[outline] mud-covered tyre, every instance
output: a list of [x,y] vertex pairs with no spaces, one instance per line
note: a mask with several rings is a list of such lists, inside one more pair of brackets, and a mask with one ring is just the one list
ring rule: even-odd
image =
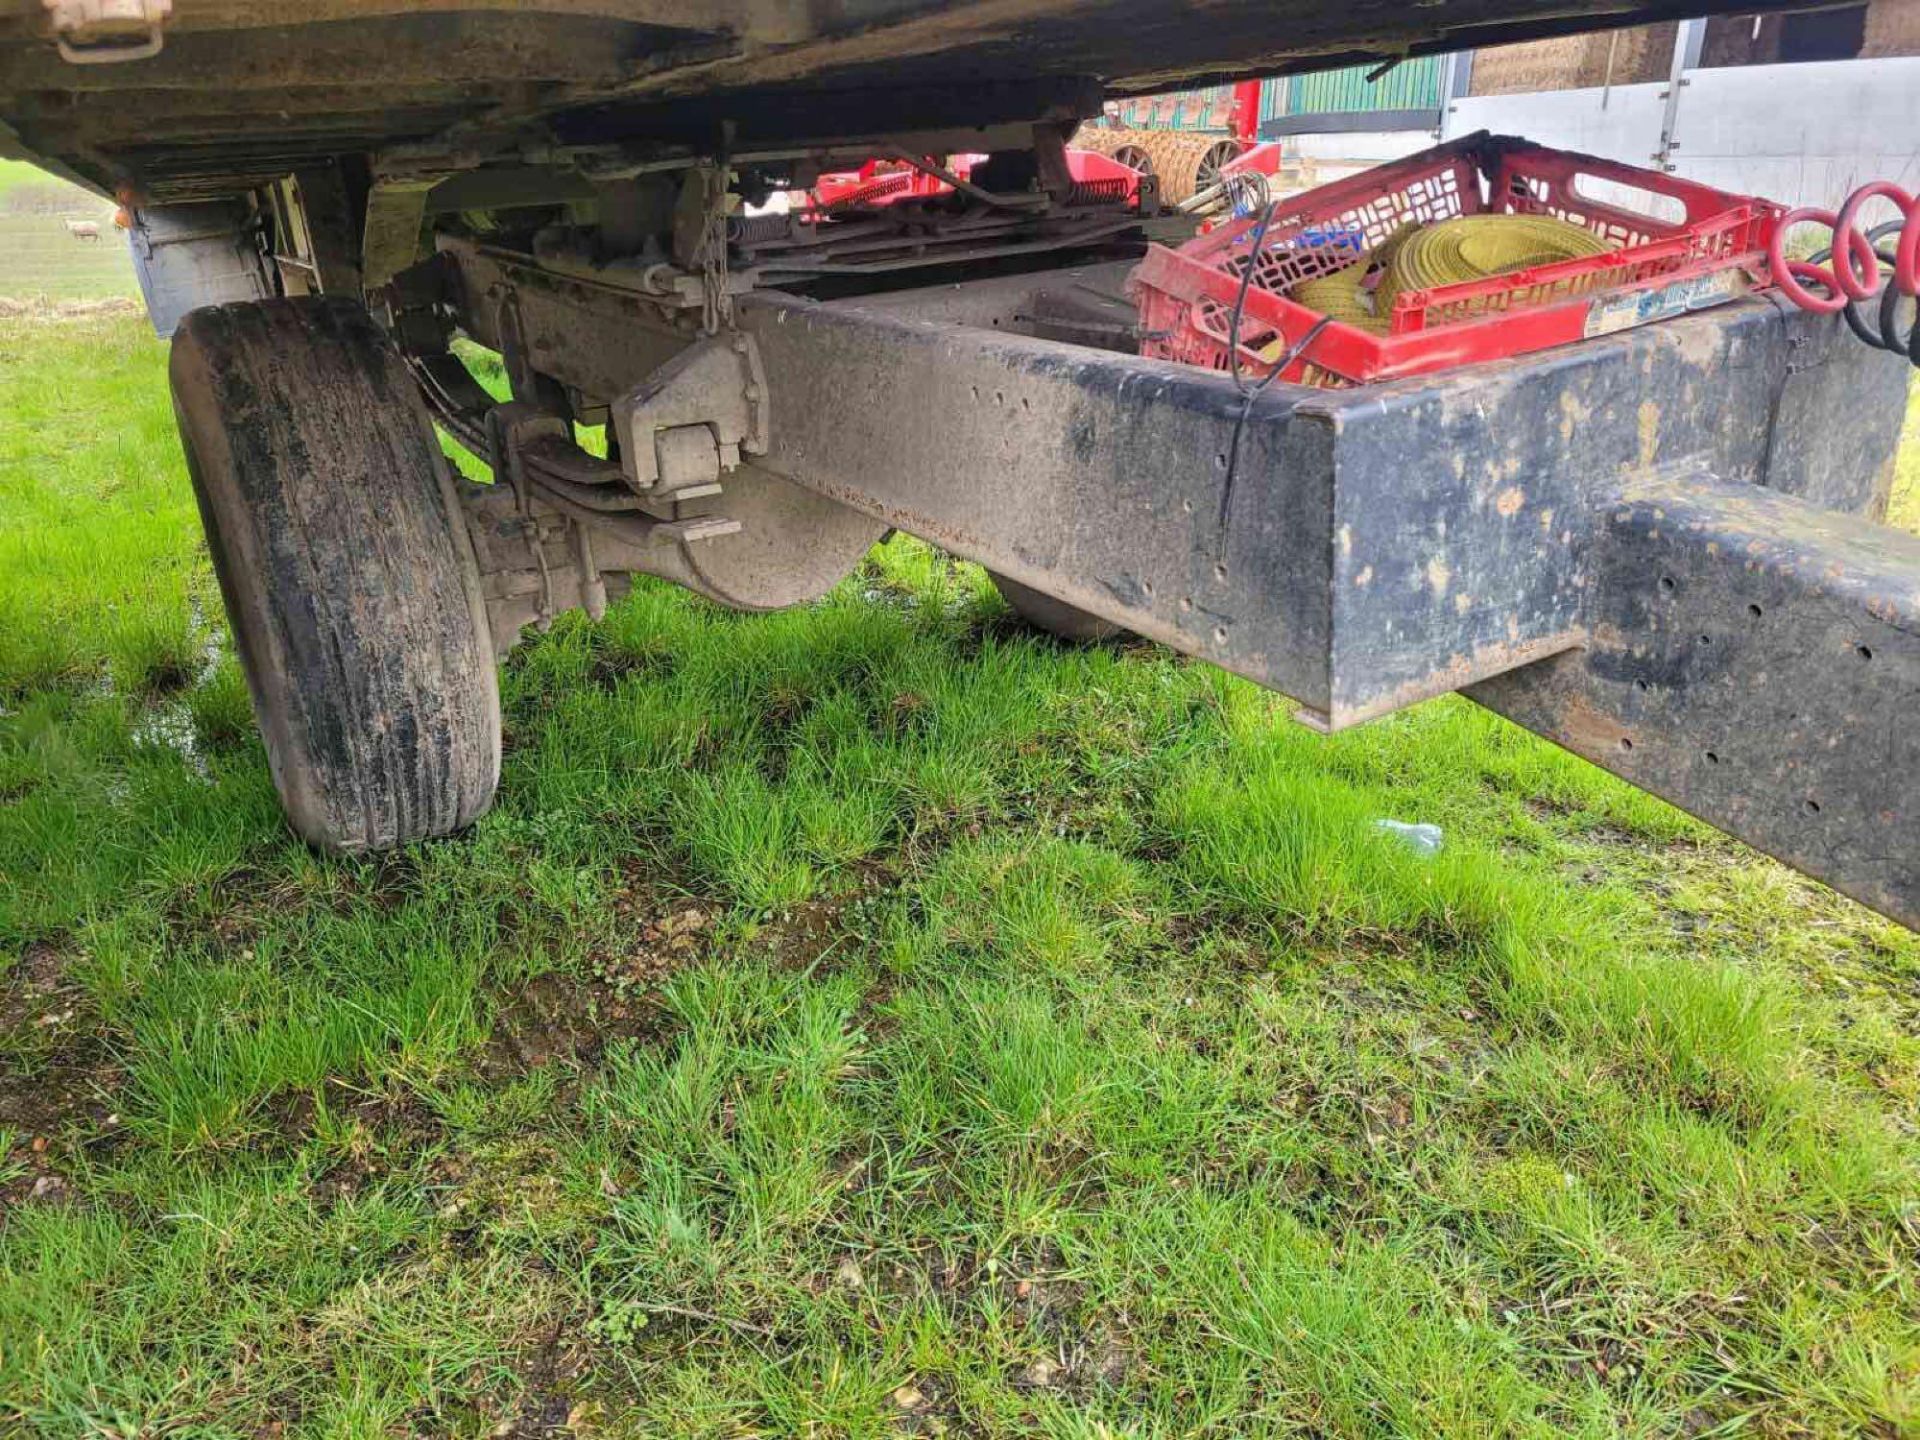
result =
[[1128,633],[1123,627],[994,572],[989,572],[1002,597],[1010,608],[1028,625],[1068,642],[1086,644],[1102,642],[1122,637]]
[[317,847],[348,852],[371,851],[460,829],[489,808],[499,776],[500,724],[496,669],[477,569],[455,491],[419,394],[403,363],[361,306],[343,298],[311,297],[209,307],[188,314],[174,336],[169,370],[175,413],[227,613],[283,807],[296,830]]

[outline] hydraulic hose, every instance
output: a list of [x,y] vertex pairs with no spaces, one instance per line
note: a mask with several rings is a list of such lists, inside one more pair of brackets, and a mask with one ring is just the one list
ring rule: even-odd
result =
[[[1920,369],[1920,327],[1915,313],[1920,292],[1920,199],[1889,180],[1867,183],[1848,196],[1837,212],[1813,207],[1795,208],[1782,216],[1769,243],[1768,257],[1774,281],[1793,303],[1815,314],[1843,313],[1850,328],[1863,342],[1904,356]],[[1833,230],[1830,245],[1804,260],[1789,258],[1784,251],[1788,231],[1800,223],[1820,224]],[[1887,200],[1902,214],[1863,233],[1855,223],[1862,208],[1874,198]],[[1873,324],[1863,317],[1857,307],[1876,298],[1879,303]],[[1901,310],[1907,311],[1902,334]]]

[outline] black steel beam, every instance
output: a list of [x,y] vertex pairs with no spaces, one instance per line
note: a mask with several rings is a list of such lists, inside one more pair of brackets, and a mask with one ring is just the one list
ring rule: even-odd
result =
[[[1222,379],[968,332],[889,333],[876,349],[864,324],[808,306],[757,326],[773,381],[772,468],[1103,615],[1295,696],[1336,728],[1453,688],[1907,924],[1920,926],[1920,539],[1862,519],[1884,512],[1906,387],[1900,366],[1855,343],[1838,326],[1758,303],[1549,355],[1361,392],[1289,392],[1260,399],[1248,413],[1231,494],[1221,462],[1242,402]],[[842,384],[863,403],[834,402]]]
[[1584,647],[1470,688],[1471,698],[1910,926],[1920,928],[1920,539],[1748,484],[1690,473],[1633,482],[1605,511],[1591,551]]
[[[1311,722],[1334,729],[1457,689],[1909,923],[1920,923],[1920,873],[1913,858],[1920,766],[1897,721],[1920,697],[1920,540],[1858,520],[1884,508],[1905,394],[1905,370],[1827,321],[1754,300],[1559,351],[1356,391],[1274,387],[1250,401],[1222,374],[901,314],[898,294],[882,310],[756,294],[736,304],[737,325],[756,339],[767,378],[770,445],[754,464],[1098,615],[1295,697]],[[612,338],[595,328],[634,313],[625,299],[474,252],[457,257],[467,295],[513,295],[525,337],[553,375],[591,394],[611,395],[638,381],[673,329],[655,320]]]
[[[763,298],[741,305],[741,324],[759,337],[771,383],[773,447],[759,464],[1081,607],[1294,696],[1330,728],[1343,727],[1583,643],[1586,546],[1610,485],[1681,461],[1854,509],[1870,504],[1887,486],[1903,394],[1900,367],[1852,342],[1838,327],[1759,302],[1440,378],[1339,392],[1275,386],[1249,405],[1224,375],[981,330],[924,324],[856,308]],[[1817,446],[1789,437],[1774,417],[1810,411],[1843,394],[1850,409],[1846,435]]]

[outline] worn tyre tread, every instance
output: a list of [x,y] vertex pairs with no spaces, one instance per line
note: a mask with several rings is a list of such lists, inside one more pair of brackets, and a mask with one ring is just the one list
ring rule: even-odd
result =
[[213,558],[277,786],[291,822],[309,841],[332,850],[367,851],[460,829],[486,810],[497,784],[500,748],[497,682],[479,580],[456,497],[419,395],[400,360],[360,305],[340,298],[310,297],[204,308],[185,317],[175,335],[170,371],[176,411]]

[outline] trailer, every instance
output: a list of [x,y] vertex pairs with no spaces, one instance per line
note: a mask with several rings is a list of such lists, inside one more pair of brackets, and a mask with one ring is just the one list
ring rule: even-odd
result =
[[[1671,17],[1673,8],[1485,0],[1441,7],[952,0],[788,7],[757,0],[561,0],[523,5],[329,0],[294,10],[205,0],[31,0],[0,16],[0,153],[25,155],[120,200],[156,327],[171,337],[174,404],[212,555],[280,795],[294,827],[317,846],[359,852],[457,832],[491,804],[501,757],[496,665],[523,630],[577,607],[597,616],[637,573],[662,577],[739,610],[791,607],[824,595],[892,528],[987,566],[1021,615],[1074,637],[1129,630],[1291,696],[1304,723],[1335,731],[1455,690],[1911,926],[1920,918],[1920,539],[1882,526],[1912,365],[1766,288],[1648,325],[1593,324],[1579,343],[1332,389],[1163,359],[1126,286],[1149,246],[1193,231],[1146,186],[1077,180],[1065,142],[1109,97]],[[798,215],[767,202],[876,161],[938,179],[924,196]],[[474,382],[451,343],[460,334],[500,353],[512,394],[500,402]],[[495,484],[462,482],[442,460],[435,426],[488,462]]]

